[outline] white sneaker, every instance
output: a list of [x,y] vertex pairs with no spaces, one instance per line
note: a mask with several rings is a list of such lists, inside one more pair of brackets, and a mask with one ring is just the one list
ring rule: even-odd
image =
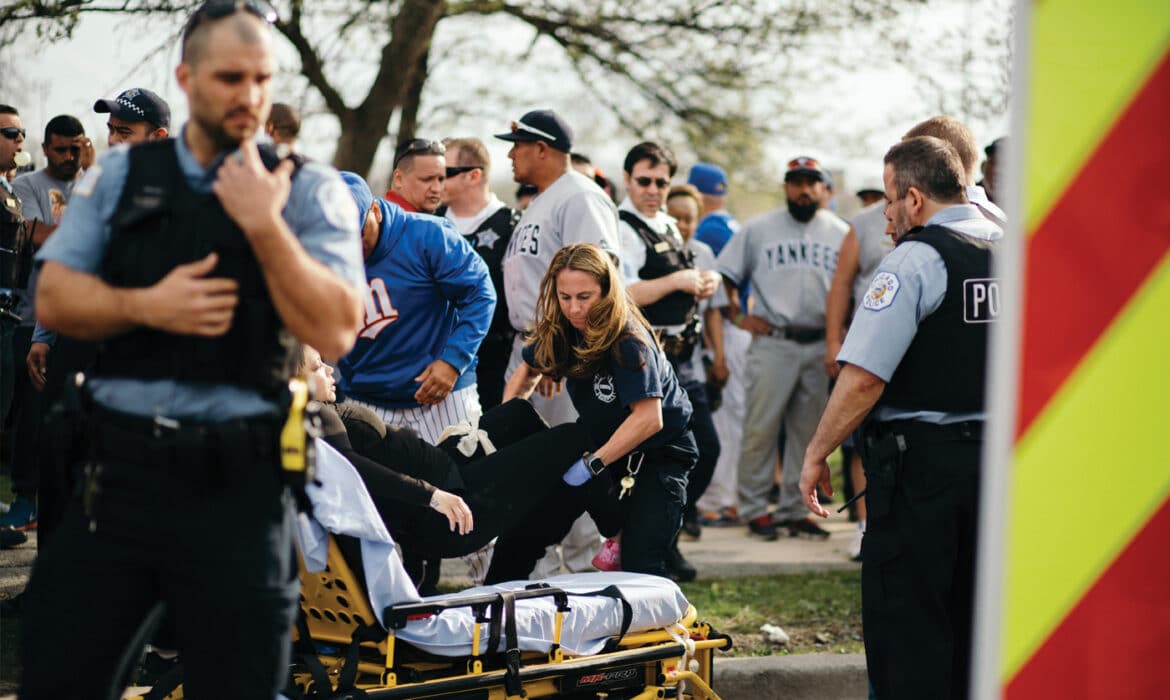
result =
[[865,521],[858,521],[857,527],[849,544],[848,551],[850,558],[854,561],[861,561],[861,552],[862,542],[865,530]]

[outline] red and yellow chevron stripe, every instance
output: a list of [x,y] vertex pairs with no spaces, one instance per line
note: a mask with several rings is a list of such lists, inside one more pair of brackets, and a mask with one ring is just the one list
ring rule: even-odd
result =
[[1005,698],[1170,698],[1170,403],[1170,0],[1044,0],[1031,3],[1031,40],[1028,58],[1028,127],[1023,141],[1026,248],[1018,414],[1007,531],[1005,606],[1000,676]]

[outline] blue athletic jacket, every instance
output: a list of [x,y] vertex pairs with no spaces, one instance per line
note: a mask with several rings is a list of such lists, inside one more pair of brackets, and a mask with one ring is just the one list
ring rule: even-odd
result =
[[414,379],[435,359],[445,360],[461,373],[454,390],[475,384],[476,352],[490,325],[497,298],[485,262],[447,220],[428,215],[406,212],[395,204],[377,198],[383,217],[379,240],[366,262],[365,320],[354,348],[339,364],[340,376],[339,388],[351,397],[391,408],[418,407],[413,395],[420,385]]

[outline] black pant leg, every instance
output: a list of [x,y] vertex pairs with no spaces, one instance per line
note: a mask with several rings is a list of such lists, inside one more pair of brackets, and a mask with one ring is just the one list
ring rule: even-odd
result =
[[22,326],[16,329],[13,336],[13,394],[11,410],[11,443],[12,487],[15,494],[29,498],[36,498],[38,484],[38,452],[43,416],[43,394],[35,389],[28,375],[25,360],[30,349],[33,327]]
[[500,535],[495,547],[491,563],[485,579],[485,584],[495,584],[507,581],[528,579],[538,560],[544,556],[546,547],[561,541],[570,530],[574,522],[585,510],[570,486],[562,482],[556,485],[511,529]]
[[698,459],[688,477],[686,512],[688,516],[697,517],[697,503],[710,484],[721,450],[721,446],[714,424],[704,385],[698,382],[689,382],[684,387],[693,407],[692,430],[698,450]]
[[869,676],[879,698],[945,698],[961,700],[967,698],[972,626],[980,445],[976,440],[909,440],[888,515],[877,517],[871,512],[863,545],[863,622]]
[[695,462],[696,454],[693,438],[688,431],[685,448],[673,447],[647,454],[631,495],[621,539],[621,561],[623,570],[669,577],[665,563],[667,553],[673,546],[681,526],[683,509],[685,505],[688,474]]
[[511,337],[495,334],[489,334],[480,345],[477,355],[478,360],[476,372],[478,391],[482,408],[486,411],[501,404],[503,393],[507,379],[506,374],[507,365],[510,358],[513,341]]

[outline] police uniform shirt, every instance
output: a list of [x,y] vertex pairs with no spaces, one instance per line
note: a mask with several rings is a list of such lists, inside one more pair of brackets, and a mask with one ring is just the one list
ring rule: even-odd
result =
[[[359,291],[365,284],[356,205],[339,175],[331,167],[307,162],[294,178],[282,216],[308,254]],[[108,222],[116,211],[129,170],[129,147],[121,144],[107,153],[78,181],[62,224],[36,255],[37,265],[49,260],[99,277],[101,264],[112,233]],[[276,407],[252,390],[230,385],[201,386],[181,384],[172,380],[149,380],[110,378],[91,382],[94,400],[110,409],[138,415],[207,420],[224,420],[275,412]],[[220,154],[206,170],[197,162],[181,135],[174,142],[180,167],[189,186],[201,193],[210,192],[221,162],[228,154]]]
[[505,295],[511,324],[518,331],[531,327],[535,319],[539,285],[557,251],[564,246],[574,243],[592,243],[617,256],[618,251],[617,216],[613,202],[595,182],[571,168],[532,200],[515,229],[504,256],[503,262]]
[[[607,367],[594,376],[581,379],[566,379],[566,389],[595,446],[603,445],[631,413],[630,407],[634,402],[647,398],[661,398],[663,428],[636,448],[642,450],[657,448],[672,444],[685,433],[692,414],[692,407],[664,353],[655,345],[650,345],[643,327],[619,340],[620,363],[610,358]],[[534,346],[526,345],[522,352],[523,359],[531,366],[535,365]]]
[[[853,364],[889,382],[915,336],[919,323],[940,307],[946,291],[947,273],[944,261],[935,249],[927,244],[910,240],[899,245],[882,260],[856,313],[837,358],[838,363]],[[945,208],[929,219],[925,225],[939,225],[961,234],[988,241],[1001,239],[1004,233],[998,226],[984,217],[975,205],[965,204]],[[912,419],[935,423],[946,423],[983,418],[983,414],[953,414],[923,411],[908,412],[881,406],[876,417],[881,420]]]
[[827,294],[836,268],[840,246],[848,230],[848,224],[832,213],[821,208],[807,224],[797,221],[786,208],[779,208],[748,221],[736,235],[732,236],[717,258],[718,271],[739,286],[750,279],[756,304],[754,313],[773,326],[819,329],[824,327]]

